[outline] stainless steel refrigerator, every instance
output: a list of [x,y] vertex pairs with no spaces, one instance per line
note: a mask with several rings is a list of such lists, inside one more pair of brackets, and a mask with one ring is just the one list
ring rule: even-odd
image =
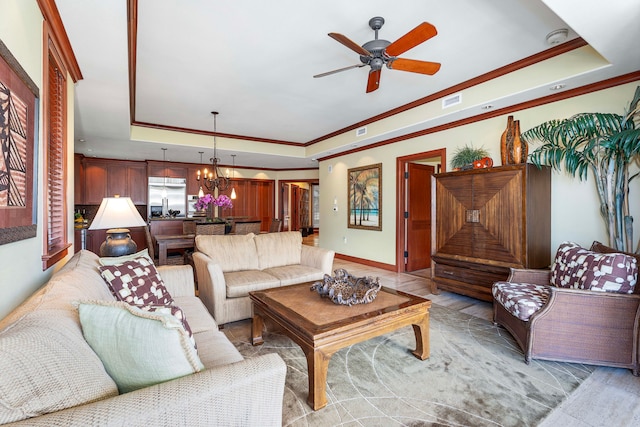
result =
[[169,216],[169,211],[179,211],[178,217],[185,217],[187,212],[186,199],[186,178],[148,177],[148,218],[152,217],[152,211],[157,211],[157,207],[161,207],[162,216]]

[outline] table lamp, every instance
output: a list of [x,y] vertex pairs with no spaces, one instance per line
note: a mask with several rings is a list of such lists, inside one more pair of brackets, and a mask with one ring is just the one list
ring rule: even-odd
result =
[[92,230],[107,229],[106,241],[102,243],[100,250],[100,256],[121,256],[135,253],[137,249],[137,244],[131,239],[130,230],[123,227],[129,227],[146,226],[146,223],[141,216],[132,201],[129,197],[120,197],[117,195],[114,197],[108,197],[103,199],[96,215],[88,229]]

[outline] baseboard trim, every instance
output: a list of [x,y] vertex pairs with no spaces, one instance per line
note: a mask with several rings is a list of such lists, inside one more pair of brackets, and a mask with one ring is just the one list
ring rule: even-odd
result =
[[392,264],[387,264],[360,258],[342,254],[336,253],[334,257],[347,261],[349,261],[385,270],[396,272],[396,266]]

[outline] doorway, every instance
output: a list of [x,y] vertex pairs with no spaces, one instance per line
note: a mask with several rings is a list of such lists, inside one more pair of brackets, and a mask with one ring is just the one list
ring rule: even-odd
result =
[[431,229],[432,212],[431,199],[431,174],[443,172],[446,164],[446,149],[440,149],[397,158],[397,233],[396,264],[398,272],[408,272],[425,269],[431,267],[431,244],[432,240]]
[[283,220],[282,231],[301,231],[304,235],[311,234],[318,229],[320,220],[318,211],[314,209],[313,205],[319,197],[319,183],[317,179],[310,180],[279,180],[280,189],[278,205],[279,218]]

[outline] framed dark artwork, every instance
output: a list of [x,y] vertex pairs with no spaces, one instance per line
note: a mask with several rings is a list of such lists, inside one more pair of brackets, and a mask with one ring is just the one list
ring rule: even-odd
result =
[[37,158],[39,89],[0,39],[0,147],[2,154],[0,161],[0,245],[35,237],[37,230]]
[[348,169],[348,228],[354,228],[381,231],[382,229],[382,163],[372,165]]

